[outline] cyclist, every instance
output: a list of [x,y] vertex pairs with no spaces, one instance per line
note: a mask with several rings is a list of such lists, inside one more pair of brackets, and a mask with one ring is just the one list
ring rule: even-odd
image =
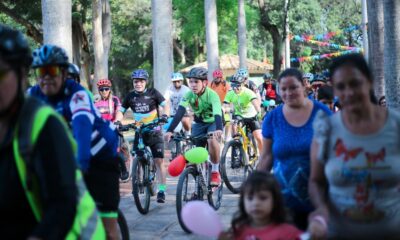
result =
[[304,73],[302,77],[303,82],[306,89],[306,93],[308,98],[310,99],[314,99],[314,92],[311,86],[310,82],[313,80],[314,76],[312,73]]
[[39,84],[31,88],[30,94],[41,99],[53,107],[56,111],[62,115],[72,128],[73,135],[78,145],[78,149],[77,158],[80,169],[84,172],[84,178],[87,186],[91,194],[95,200],[106,229],[107,237],[112,239],[117,236],[117,213],[119,202],[119,174],[117,150],[117,146],[118,140],[114,125],[103,119],[91,100],[87,92],[82,86],[71,79],[67,79],[68,57],[63,49],[57,46],[47,44],[37,49],[33,53],[33,62],[32,66],[35,70],[36,76]]
[[[171,78],[172,85],[167,89],[165,96],[166,101],[165,110],[165,115],[173,117],[176,113],[178,109],[179,105],[179,104],[182,99],[190,90],[188,87],[183,84],[183,76],[181,73],[177,72],[178,73],[172,73]],[[181,121],[186,132],[190,132],[190,118],[188,114],[185,114]]]
[[[123,101],[122,106],[117,114],[116,121],[121,121],[126,110],[130,107],[133,112],[135,122],[139,122],[145,124],[153,123],[160,115],[163,112],[165,104],[165,99],[159,91],[153,88],[146,88],[147,82],[149,79],[149,75],[147,71],[142,69],[137,69],[132,72],[131,77],[133,84],[134,90],[127,95]],[[158,188],[157,199],[157,203],[165,203],[166,181],[166,169],[163,163],[164,153],[164,143],[160,126],[144,133],[143,137],[145,145],[150,147],[157,169],[157,178],[159,182]],[[137,149],[139,139],[136,135],[133,144],[133,150],[136,151]],[[162,118],[166,118],[166,116],[162,114]]]
[[106,79],[102,79],[97,82],[97,84],[98,90],[101,97],[99,100],[95,102],[95,105],[100,112],[103,119],[113,122],[115,122],[117,113],[120,109],[121,105],[120,99],[116,96],[111,93],[112,82],[110,80]]
[[244,84],[245,87],[251,90],[256,94],[257,98],[261,101],[261,98],[259,90],[257,86],[254,82],[249,79],[249,74],[247,69],[245,68],[240,68],[233,77],[236,75],[241,77],[245,79]]
[[[105,239],[104,229],[98,217],[94,202],[86,191],[86,189],[76,168],[73,145],[69,138],[69,132],[62,118],[51,109],[36,99],[24,96],[24,85],[27,81],[28,73],[32,58],[28,43],[20,32],[0,24],[0,157],[0,211],[3,215],[0,225],[1,238],[6,239],[74,239],[80,238],[91,239]],[[85,198],[80,198],[82,193]]]
[[[261,153],[262,148],[262,144],[261,127],[259,121],[261,117],[261,112],[260,103],[255,93],[249,89],[244,86],[245,78],[240,75],[236,74],[231,81],[231,85],[233,90],[229,91],[225,98],[224,103],[227,104],[233,105],[234,111],[234,117],[239,116],[244,119],[244,123],[249,129],[252,133],[257,143],[259,153]],[[235,129],[233,129],[233,134],[235,134]]]
[[[231,88],[230,84],[226,81],[223,78],[223,72],[218,69],[213,72],[213,81],[207,86],[209,87],[217,93],[220,99],[222,105],[226,95]],[[225,136],[224,138],[226,142],[230,136],[230,120],[229,111],[224,112],[223,110],[222,114]]]
[[80,71],[78,66],[72,63],[69,63],[68,70],[67,74],[68,72],[67,78],[73,79],[74,80],[78,83],[80,83]]
[[[95,103],[95,105],[100,112],[102,118],[111,122],[115,122],[116,116],[121,106],[121,103],[118,97],[114,95],[112,95],[111,90],[112,84],[110,80],[106,79],[102,79],[97,82],[98,91],[100,95],[98,99]],[[130,156],[126,156],[122,153],[130,154],[125,151],[129,151],[126,143],[124,139],[122,134],[119,134],[119,142],[118,151],[121,157],[119,158],[120,162],[119,166],[121,171],[120,178],[124,183],[129,177],[129,173],[127,170],[124,159]]]
[[311,86],[313,90],[313,96],[316,101],[318,98],[318,89],[321,87],[326,85],[327,83],[326,77],[324,75],[320,74],[315,74],[313,80],[310,81]]
[[[222,110],[218,95],[218,94],[207,86],[207,69],[199,67],[196,67],[191,69],[187,76],[191,90],[191,91],[187,93],[181,102],[177,112],[165,135],[165,139],[169,141],[173,133],[173,131],[185,113],[188,106],[190,106],[194,113],[194,121],[192,125],[192,136],[195,137],[212,134],[214,137],[207,140],[210,157],[212,162],[211,185],[218,186],[221,182],[219,170],[220,148],[218,140],[222,134],[222,118],[221,114]],[[197,142],[196,145],[200,146],[205,144]]]

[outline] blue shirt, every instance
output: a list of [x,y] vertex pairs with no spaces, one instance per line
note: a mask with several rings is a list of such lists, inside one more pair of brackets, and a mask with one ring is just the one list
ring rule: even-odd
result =
[[310,150],[313,134],[313,128],[312,124],[317,112],[321,109],[330,115],[330,111],[325,105],[313,100],[313,108],[309,119],[303,126],[297,127],[290,125],[285,118],[283,112],[283,105],[279,106],[268,114],[265,119],[262,126],[262,134],[264,138],[272,139],[273,172],[281,187],[283,195],[285,200],[286,206],[295,211],[302,212],[310,212],[313,208],[310,201],[308,193],[308,181],[310,173]]
[[115,161],[115,157],[117,153],[118,137],[114,126],[108,121],[102,119],[99,111],[98,111],[86,90],[79,84],[72,80],[69,79],[65,81],[63,88],[58,95],[50,97],[44,95],[38,85],[34,86],[28,90],[28,94],[42,100],[53,107],[58,113],[62,115],[72,128],[74,137],[77,142],[78,148],[78,154],[77,158],[80,168],[85,171],[89,168],[90,160],[92,159],[96,159],[96,161]]

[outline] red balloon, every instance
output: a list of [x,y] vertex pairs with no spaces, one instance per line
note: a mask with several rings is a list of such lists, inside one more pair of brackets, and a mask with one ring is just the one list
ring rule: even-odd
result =
[[186,160],[183,155],[178,155],[176,158],[171,161],[168,167],[168,171],[170,175],[171,176],[175,177],[180,175],[181,173],[185,168],[186,164]]

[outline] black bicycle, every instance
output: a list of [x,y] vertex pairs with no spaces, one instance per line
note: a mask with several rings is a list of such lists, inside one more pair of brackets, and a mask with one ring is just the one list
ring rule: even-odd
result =
[[[178,220],[180,225],[185,232],[190,233],[192,232],[185,226],[181,217],[181,212],[184,205],[185,204],[190,201],[197,200],[203,201],[206,194],[208,201],[208,203],[216,210],[220,209],[223,192],[223,182],[218,186],[213,186],[210,184],[211,178],[211,163],[207,161],[201,164],[187,164],[185,170],[181,174],[179,178],[177,186],[176,199],[176,204]],[[212,137],[212,134],[207,136],[195,137],[190,137],[191,146],[195,146],[195,143],[199,141],[207,142],[208,138]],[[196,144],[201,146],[202,144]]]
[[129,230],[126,220],[121,210],[119,208],[118,210],[118,217],[117,219],[119,231],[119,239],[125,240],[129,240],[130,239]]
[[138,210],[141,214],[147,214],[149,210],[150,204],[150,198],[155,195],[156,170],[156,168],[150,148],[144,144],[143,137],[143,133],[146,131],[150,131],[161,124],[165,123],[165,119],[159,119],[154,122],[149,124],[134,125],[136,124],[121,125],[119,128],[119,131],[127,131],[132,129],[135,131],[135,135],[138,139],[138,143],[136,151],[132,151],[132,155],[134,158],[132,165],[132,192],[136,206]]
[[190,138],[190,136],[186,135],[183,130],[179,132],[174,132],[174,133],[171,139],[171,160],[178,156],[180,154],[182,154],[191,148],[192,148]]

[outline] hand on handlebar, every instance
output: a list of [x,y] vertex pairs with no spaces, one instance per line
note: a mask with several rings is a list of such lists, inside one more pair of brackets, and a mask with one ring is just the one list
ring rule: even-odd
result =
[[164,134],[164,138],[166,142],[169,142],[173,134],[172,132],[167,132]]
[[223,133],[222,130],[217,130],[213,132],[212,131],[212,135],[218,140],[220,140],[222,136]]

